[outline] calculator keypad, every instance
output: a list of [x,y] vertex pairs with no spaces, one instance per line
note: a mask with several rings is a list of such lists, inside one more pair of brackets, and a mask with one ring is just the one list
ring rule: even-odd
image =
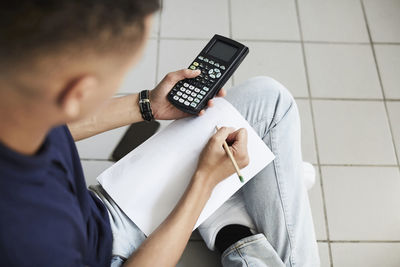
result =
[[225,66],[220,63],[202,56],[198,56],[194,62],[190,65],[189,69],[195,70],[198,69],[202,72],[195,78],[191,79],[186,79],[178,82],[174,87],[169,94],[170,94],[173,100],[184,105],[188,107],[196,108],[200,103],[209,91],[213,85],[222,75],[226,68]]

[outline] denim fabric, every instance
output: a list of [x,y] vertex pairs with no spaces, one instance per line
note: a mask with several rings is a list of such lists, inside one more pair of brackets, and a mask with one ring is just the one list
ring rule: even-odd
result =
[[[244,202],[247,210],[255,224],[258,234],[240,240],[228,248],[221,256],[222,266],[319,266],[319,256],[308,197],[303,181],[299,115],[294,99],[285,87],[273,79],[266,77],[255,77],[229,90],[226,98],[246,119],[276,156],[275,160],[266,167],[236,193]],[[143,241],[145,236],[131,220],[127,217],[101,188],[97,186],[92,188],[106,204],[110,212],[110,218],[114,239],[112,267],[117,267],[122,265],[124,261]]]

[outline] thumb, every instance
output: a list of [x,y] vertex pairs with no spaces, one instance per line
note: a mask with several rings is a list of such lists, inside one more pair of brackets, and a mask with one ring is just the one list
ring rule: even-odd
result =
[[200,70],[193,70],[187,69],[184,69],[169,73],[166,77],[166,78],[172,82],[176,82],[182,80],[186,78],[193,78],[199,75],[200,74]]

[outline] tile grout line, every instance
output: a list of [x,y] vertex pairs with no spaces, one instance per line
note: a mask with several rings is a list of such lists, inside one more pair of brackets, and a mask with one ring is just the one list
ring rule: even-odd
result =
[[159,20],[158,23],[157,40],[157,45],[156,58],[156,62],[155,79],[155,85],[153,86],[156,86],[158,82],[159,69],[160,55],[160,48],[161,24],[162,10],[163,4],[162,0],[161,1],[161,7],[160,11],[158,15]]
[[360,0],[360,2],[362,9],[365,22],[370,42],[371,49],[372,51],[376,69],[382,94],[383,98],[383,102],[385,109],[387,120],[387,121],[392,139],[392,143],[395,156],[397,164],[399,167],[399,173],[400,171],[400,162],[396,147],[396,142],[394,137],[394,133],[391,121],[387,103],[381,75],[380,69],[378,63],[375,49],[374,45],[372,41],[372,37],[368,21],[364,4],[363,0]]
[[320,164],[320,166],[325,167],[380,167],[384,168],[385,167],[389,168],[398,167],[398,165],[396,164]]
[[297,19],[300,38],[301,42],[301,46],[305,71],[307,86],[309,97],[309,103],[312,122],[313,128],[314,138],[316,153],[318,167],[318,171],[320,178],[321,196],[322,196],[325,221],[326,233],[328,247],[330,266],[333,267],[333,260],[331,247],[329,229],[327,211],[325,196],[323,182],[322,170],[320,164],[320,159],[318,145],[316,130],[314,110],[313,107],[313,103],[311,99],[312,97],[310,83],[310,79],[307,64],[306,58],[305,47],[303,40],[303,34],[301,21],[300,16],[299,5],[298,0],[295,0],[295,4]]
[[[260,39],[242,38],[238,38],[235,40],[246,42],[254,42],[277,43],[297,43],[299,44],[303,42],[303,43],[308,44],[322,44],[343,45],[370,45],[370,42],[356,42],[334,41],[316,41],[318,40],[312,41],[308,41],[280,39]],[[209,39],[200,37],[184,37],[168,36],[164,36],[159,38],[162,40],[172,40],[193,41],[209,41]],[[392,45],[396,46],[400,45],[400,42],[372,42],[373,44],[384,45]],[[150,37],[150,39],[155,39],[158,37]]]

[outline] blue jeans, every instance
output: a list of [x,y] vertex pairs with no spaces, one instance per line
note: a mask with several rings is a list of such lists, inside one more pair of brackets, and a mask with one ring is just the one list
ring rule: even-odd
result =
[[[246,119],[276,156],[275,160],[260,172],[236,193],[244,202],[247,210],[255,225],[258,234],[241,239],[224,251],[221,257],[222,266],[319,266],[319,256],[308,197],[303,181],[299,115],[296,104],[292,96],[284,86],[269,77],[255,77],[229,90],[226,98]],[[103,201],[109,210],[114,237],[113,258],[112,266],[120,266],[124,261],[143,241],[146,237],[131,220],[130,221],[99,185],[91,188]]]

